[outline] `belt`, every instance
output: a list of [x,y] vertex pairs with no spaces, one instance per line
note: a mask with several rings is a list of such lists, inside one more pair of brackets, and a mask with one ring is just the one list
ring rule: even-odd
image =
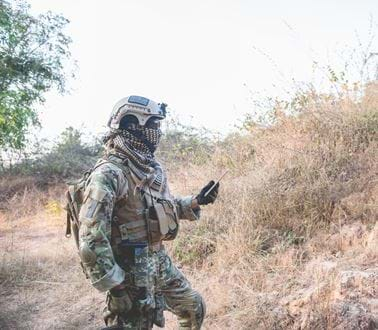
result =
[[134,242],[136,243],[130,243],[126,245],[121,246],[122,242],[119,246],[118,250],[121,256],[123,256],[122,258],[126,256],[128,260],[132,260],[134,256],[134,247],[138,245],[143,245],[146,247],[148,246],[149,251],[154,253],[160,251],[164,249],[164,245],[160,240],[159,242],[155,242],[150,244],[146,243],[140,243]]

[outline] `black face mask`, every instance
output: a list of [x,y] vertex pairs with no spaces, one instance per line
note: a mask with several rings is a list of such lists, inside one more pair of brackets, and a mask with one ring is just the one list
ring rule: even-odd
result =
[[[145,148],[141,144],[141,143],[148,148],[151,153],[155,152],[162,136],[162,132],[160,128],[150,128],[143,126],[138,126],[133,129],[129,128],[129,129],[123,131],[122,134],[134,148],[143,152]],[[128,135],[130,134],[133,138]]]
[[128,115],[121,119],[120,123],[121,133],[120,135],[124,138],[125,142],[132,146],[135,149],[143,153],[147,153],[146,146],[150,153],[154,153],[160,141],[162,133],[161,128],[160,130],[161,123],[160,119],[156,117],[152,117],[148,119],[144,126],[140,125],[136,117],[132,115]]

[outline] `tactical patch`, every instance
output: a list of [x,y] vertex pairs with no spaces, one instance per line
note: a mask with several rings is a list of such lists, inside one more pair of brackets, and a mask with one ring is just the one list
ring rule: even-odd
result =
[[148,252],[147,247],[136,247],[134,248],[136,260],[135,263],[138,264],[138,263],[141,264],[145,262],[145,259],[143,259],[148,257]]
[[90,219],[93,218],[94,215],[97,208],[98,202],[99,201],[93,200],[90,203],[90,204],[87,209],[87,211],[85,217]]
[[107,193],[106,191],[95,187],[89,187],[86,191],[84,195],[84,203],[87,201],[88,197],[91,199],[85,215],[85,217],[91,219],[94,215],[97,209],[98,204],[102,202],[103,202],[104,199]]
[[144,97],[138,96],[131,96],[128,98],[128,102],[131,103],[138,104],[143,106],[147,106],[150,100]]
[[107,193],[107,191],[97,188],[92,188],[91,186],[89,193],[90,198],[99,202],[102,202],[105,197]]

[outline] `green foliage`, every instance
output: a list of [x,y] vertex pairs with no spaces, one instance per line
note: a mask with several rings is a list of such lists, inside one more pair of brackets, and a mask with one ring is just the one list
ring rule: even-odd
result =
[[84,171],[93,166],[96,161],[102,154],[102,145],[99,140],[92,138],[90,143],[83,143],[83,133],[78,130],[71,127],[69,127],[61,134],[60,138],[56,144],[48,154],[40,159],[45,165],[47,171],[52,175],[56,175],[67,178],[80,177]]
[[21,175],[39,176],[43,177],[46,182],[53,178],[62,178],[67,179],[80,177],[86,170],[93,166],[96,161],[102,154],[102,144],[99,140],[92,138],[90,143],[83,142],[83,133],[69,126],[60,136],[51,149],[47,151],[41,149],[45,144],[43,140],[40,146],[24,159],[12,167],[4,169],[2,174]]
[[30,7],[24,0],[11,2],[0,0],[0,149],[22,149],[26,141],[26,136],[30,127],[39,125],[35,104],[44,102],[44,94],[55,86],[61,93],[65,91],[66,76],[63,70],[64,64],[71,57],[68,47],[72,40],[62,32],[69,20],[61,16],[52,14],[51,12],[35,17],[29,13]]
[[[29,147],[28,153],[22,152],[17,154],[18,158],[14,162],[7,166],[0,167],[0,174],[40,176],[45,178],[47,182],[52,178],[71,178],[80,177],[84,171],[90,168],[103,153],[103,145],[99,138],[91,136],[84,136],[83,132],[68,126],[52,147],[48,147],[47,141],[43,140],[38,140],[34,147]],[[192,164],[204,164],[210,159],[217,145],[221,142],[213,138],[210,132],[206,130],[180,124],[177,121],[171,120],[170,126],[165,129],[162,141],[159,147],[157,157],[165,162],[170,164],[170,168],[180,165],[188,161]],[[15,155],[9,158],[15,159]]]
[[172,118],[167,122],[163,137],[158,149],[158,157],[164,160],[165,162],[176,163],[184,162],[190,159],[190,163],[203,164],[209,159],[214,151],[216,143],[219,139],[214,133],[204,128],[199,128],[189,125],[183,125],[176,119]]

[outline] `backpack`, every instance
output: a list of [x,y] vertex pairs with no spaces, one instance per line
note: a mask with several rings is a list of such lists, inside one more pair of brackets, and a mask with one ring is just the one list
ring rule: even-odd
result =
[[66,204],[65,208],[67,212],[66,225],[66,231],[65,235],[68,239],[73,234],[77,248],[79,249],[79,230],[80,228],[79,215],[84,199],[84,194],[87,180],[91,174],[96,168],[105,163],[109,161],[103,159],[98,161],[96,165],[90,169],[86,171],[80,179],[73,181],[67,183],[68,188],[65,194],[66,198]]
[[68,238],[73,235],[77,247],[79,250],[79,230],[80,226],[79,219],[79,214],[81,207],[83,203],[83,197],[85,189],[85,185],[87,180],[93,169],[89,169],[91,170],[86,171],[83,176],[79,179],[75,181],[67,183],[68,188],[65,194],[66,198],[66,206],[65,208],[67,212],[66,227],[66,232],[65,236]]

